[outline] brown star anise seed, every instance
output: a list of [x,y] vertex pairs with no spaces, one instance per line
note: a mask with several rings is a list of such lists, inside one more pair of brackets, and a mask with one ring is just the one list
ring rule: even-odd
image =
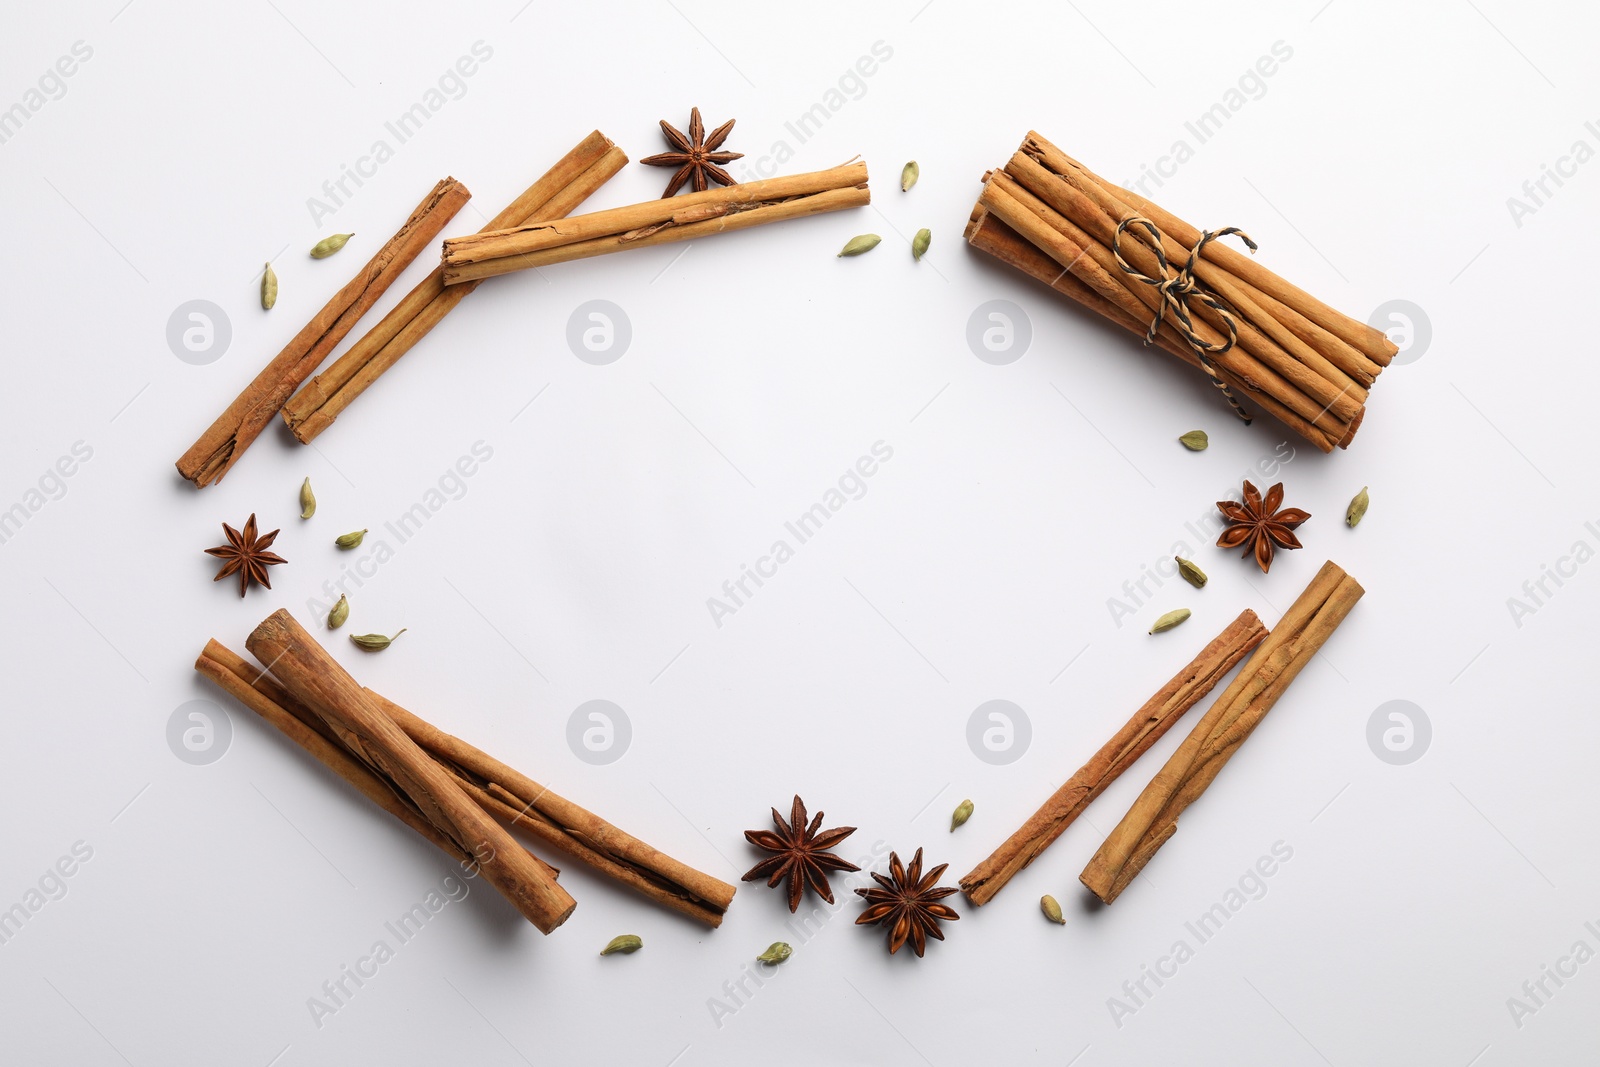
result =
[[896,853],[890,853],[890,877],[885,877],[875,872],[871,875],[879,887],[858,888],[856,892],[868,901],[868,908],[856,919],[856,924],[889,924],[888,947],[892,955],[909,940],[918,958],[924,955],[927,937],[944,940],[939,922],[959,920],[959,914],[939,901],[957,892],[957,887],[935,887],[948,864],[941,864],[922,875],[922,849],[918,848],[908,869],[903,866]]
[[273,552],[267,551],[280,531],[276,530],[258,538],[256,516],[252,513],[241,533],[224,522],[223,527],[229,544],[207,549],[206,553],[227,561],[215,576],[214,582],[237,573],[241,598],[245,595],[252,580],[270,589],[270,580],[266,567],[288,562]]
[[690,181],[694,192],[706,191],[711,180],[726,187],[737,184],[736,180],[719,165],[741,158],[743,153],[717,151],[734,126],[736,120],[730,120],[718,127],[707,138],[699,109],[692,108],[688,137],[663,119],[660,125],[667,139],[676,150],[643,158],[639,162],[645,165],[679,167],[670,181],[662,198],[667,198],[676,194],[686,181]]
[[775,854],[759,863],[742,877],[745,882],[769,875],[769,889],[788,877],[788,902],[791,912],[796,912],[807,884],[829,905],[834,902],[826,871],[856,871],[860,868],[827,851],[855,832],[856,827],[841,827],[818,832],[825,814],[819,810],[808,826],[806,806],[797,794],[793,800],[789,822],[785,822],[775,807],[770,811],[777,832],[762,830],[745,830],[747,841]]
[[1263,573],[1269,572],[1276,548],[1298,549],[1303,546],[1292,531],[1310,517],[1309,513],[1297,508],[1279,509],[1283,499],[1283,483],[1277,483],[1270,488],[1264,501],[1255,486],[1247,480],[1243,484],[1243,502],[1218,501],[1216,505],[1229,522],[1216,543],[1218,547],[1229,548],[1245,545],[1245,557],[1253,553]]

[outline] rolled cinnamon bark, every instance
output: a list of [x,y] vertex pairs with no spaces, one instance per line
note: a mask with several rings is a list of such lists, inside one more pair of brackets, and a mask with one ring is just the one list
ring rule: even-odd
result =
[[483,876],[542,932],[548,933],[565,921],[576,905],[570,895],[522,848],[462,790],[455,780],[385,715],[372,698],[286,611],[280,609],[260,624],[247,640],[246,646],[282,684],[285,689],[326,723],[349,752],[394,782],[432,825],[476,860]]
[[[396,785],[348,752],[326,724],[264,672],[214,640],[208,641],[194,669],[252,710],[373,802],[460,863],[474,866],[477,860],[432,825]],[[530,855],[554,879],[560,871]]]
[[1082,883],[1107,905],[1115,900],[1177,828],[1178,818],[1200,795],[1336,629],[1363,594],[1362,586],[1329,560],[1256,651],[1255,655],[1198,723],[1095,854],[1080,876]]
[[974,906],[982,906],[1059,837],[1099,794],[1126,770],[1266,637],[1267,630],[1253,611],[1246,609],[1135,713],[1026,823],[958,883]]
[[175,463],[182,476],[200,488],[221,480],[299,387],[391,285],[424,247],[431,243],[471,196],[465,186],[451,177],[440,181],[414,210],[404,224],[345,286],[318,312]]
[[[441,269],[436,269],[407,295],[394,309],[323,372],[311,380],[282,407],[283,419],[299,442],[308,443],[317,437],[360,395],[425,336],[477,286],[473,284],[445,287]],[[628,157],[607,137],[595,130],[496,216],[480,232],[487,232],[546,218],[565,217],[626,165]]]
[[378,707],[424,750],[450,771],[469,794],[508,825],[522,828],[553,847],[592,866],[647,897],[716,928],[735,894],[735,887],[677,861],[471,745],[443,731],[382,696],[366,690]]
[[822,171],[762,180],[578,216],[567,220],[546,219],[523,226],[445,240],[442,264],[444,284],[450,286],[525,269],[738,230],[757,225],[869,204],[867,165],[857,162]]

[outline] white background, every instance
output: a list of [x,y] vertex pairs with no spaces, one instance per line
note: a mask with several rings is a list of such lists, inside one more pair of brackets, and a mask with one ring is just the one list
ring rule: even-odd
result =
[[[0,908],[11,907],[80,840],[93,855],[0,951],[4,1060],[15,1063],[609,1062],[1494,1064],[1591,1062],[1600,964],[1589,962],[1518,1023],[1507,1004],[1598,921],[1593,640],[1598,567],[1583,563],[1518,621],[1507,604],[1594,531],[1592,253],[1600,164],[1585,166],[1517,225],[1505,202],[1583,138],[1594,149],[1593,14],[1573,4],[1304,2],[1197,5],[887,3],[790,6],[663,0],[626,7],[111,0],[8,8],[0,38],[0,109],[82,40],[93,55],[0,149],[5,341],[0,508],[11,507],[79,440],[94,454],[0,549],[5,722]],[[493,458],[358,590],[348,632],[410,630],[379,657],[328,641],[358,678],[685,861],[732,881],[758,858],[741,837],[796,792],[856,832],[844,854],[925,848],[951,884],[1003,839],[1193,652],[1246,605],[1271,623],[1328,557],[1362,580],[1368,595],[1131,888],[1112,908],[1087,908],[1077,872],[1186,731],[1182,723],[990,906],[964,913],[923,959],[885,954],[882,930],[853,928],[854,896],[807,941],[787,928],[783,894],[744,884],[721,930],[707,932],[555,857],[578,910],[544,938],[482,884],[448,907],[319,1028],[306,1002],[454,868],[190,670],[207,637],[236,648],[278,606],[314,623],[308,602],[349,563],[331,537],[398,518],[479,440]],[[1432,342],[1383,374],[1351,450],[1321,456],[1265,417],[1239,425],[1200,376],[968,250],[959,237],[984,173],[1034,128],[1117,181],[1152,163],[1279,40],[1294,54],[1156,196],[1196,224],[1245,226],[1265,263],[1358,318],[1397,298],[1424,310]],[[697,103],[750,164],[787,140],[790,173],[866,158],[875,198],[870,208],[489,282],[307,449],[273,426],[219,486],[195,492],[172,461],[446,173],[477,194],[446,233],[473,231],[593,127],[640,159]],[[1184,529],[1287,439],[1287,502],[1314,515],[1268,577]],[[894,457],[767,585],[718,628],[705,604],[880,440]],[[319,225],[307,205],[480,40],[493,55],[392,159]],[[242,601],[201,552],[255,510],[290,563]],[[968,750],[967,717],[993,698],[1025,708],[1033,738],[1020,760],[992,767]],[[1033,340],[1014,364],[982,363],[965,341],[972,310],[998,297],[1024,308]],[[567,747],[568,715],[594,698],[625,709],[633,740],[616,763],[590,766]],[[176,359],[164,334],[174,308],[200,298],[226,310],[232,345],[205,367]],[[568,316],[595,298],[623,308],[633,340],[610,366],[580,362],[565,342]],[[1390,699],[1421,707],[1434,733],[1423,759],[1391,766],[1368,748],[1368,717]],[[232,726],[222,759],[191,766],[168,747],[168,718],[192,699],[214,700]],[[1202,592],[1170,580],[1118,627],[1107,603],[1182,540],[1212,578]],[[1185,930],[1278,841],[1293,857],[1203,946]],[[893,52],[803,145],[787,129],[879,43]],[[1182,938],[1195,956],[1120,1021],[1107,1003]],[[769,984],[736,1003],[723,989],[771,940],[797,947]],[[589,202],[596,209],[658,196],[669,172],[631,165]],[[256,271],[273,257],[282,284],[275,311],[256,305]],[[313,263],[303,250],[336,230],[358,234],[339,257]],[[431,269],[431,251],[416,262],[356,335]],[[1176,605],[1195,611],[1183,628],[1149,638],[1148,620]],[[835,259],[846,238],[870,230],[886,239],[870,256]],[[1364,484],[1373,509],[1355,532],[1341,513]],[[596,956],[620,932],[645,939],[633,957]],[[294,495],[309,474],[322,504],[302,523]],[[1043,892],[1062,899],[1065,928],[1038,915]],[[914,265],[906,240],[925,225],[934,248]],[[966,796],[977,814],[952,836],[947,814]],[[1193,427],[1212,434],[1203,455],[1173,441]],[[896,178],[911,157],[924,177],[908,195]]]

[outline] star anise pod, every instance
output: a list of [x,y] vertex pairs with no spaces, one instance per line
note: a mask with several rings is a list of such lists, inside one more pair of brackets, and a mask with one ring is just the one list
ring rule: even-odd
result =
[[734,126],[736,120],[730,120],[718,127],[707,138],[699,109],[695,107],[691,111],[688,137],[663,119],[660,125],[667,139],[676,150],[643,158],[639,162],[646,165],[678,167],[661,198],[667,198],[676,194],[686,181],[692,179],[693,191],[699,192],[707,190],[710,180],[727,187],[738,183],[720,165],[742,158],[742,153],[717,151]]
[[258,536],[256,515],[252,514],[240,532],[223,522],[223,528],[229,544],[207,549],[206,553],[227,561],[215,576],[214,582],[238,573],[240,596],[244,596],[252,580],[270,589],[270,580],[266,567],[288,562],[273,552],[267,551],[280,531],[276,530],[263,536]]
[[745,830],[747,841],[775,854],[759,863],[742,877],[745,882],[769,875],[769,889],[788,877],[788,901],[791,912],[796,911],[807,884],[828,904],[834,902],[826,871],[857,871],[861,869],[828,851],[855,832],[856,827],[840,827],[818,832],[825,814],[819,810],[808,826],[806,806],[797,794],[793,799],[790,820],[786,823],[775,807],[771,812],[777,832],[762,830]]
[[1229,548],[1245,545],[1245,557],[1253,553],[1263,573],[1269,572],[1276,548],[1298,549],[1303,546],[1292,531],[1310,517],[1309,513],[1297,508],[1279,509],[1283,499],[1283,486],[1281,481],[1270,488],[1264,501],[1255,486],[1247,480],[1243,482],[1243,502],[1218,501],[1216,505],[1229,522],[1216,543],[1218,547]]
[[868,908],[856,919],[856,924],[890,924],[888,947],[892,955],[910,939],[914,953],[920,958],[924,955],[927,936],[943,941],[944,936],[939,926],[939,920],[954,921],[961,917],[952,908],[937,902],[957,892],[957,887],[934,887],[949,864],[941,864],[922,875],[922,849],[918,848],[908,869],[903,866],[896,853],[890,852],[890,877],[873,872],[872,877],[881,888],[860,888],[855,891],[868,901]]

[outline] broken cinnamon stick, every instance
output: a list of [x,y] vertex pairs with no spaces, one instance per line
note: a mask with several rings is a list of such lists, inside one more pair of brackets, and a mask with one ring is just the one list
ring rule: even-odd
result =
[[[315,439],[358,397],[426,335],[475,288],[475,284],[445,287],[441,269],[437,268],[408,294],[395,308],[327,368],[310,381],[283,406],[282,416],[295,437],[303,444]],[[627,155],[599,131],[592,132],[484,227],[483,232],[518,226],[538,219],[565,217],[627,164]]]
[[958,883],[971,904],[982,906],[1061,835],[1098,795],[1121,775],[1267,636],[1267,630],[1253,611],[1246,609],[1139,709],[1024,825]]
[[[460,863],[475,867],[476,859],[432,825],[396,785],[351,754],[322,720],[287,692],[274,679],[215,640],[210,640],[195,664],[195,669],[257,714],[373,802]],[[560,872],[532,856],[555,879]]]
[[181,475],[200,488],[221,480],[292,395],[424,248],[431,243],[471,196],[466,187],[453,178],[445,178],[423,199],[404,223],[355,276],[296,335],[175,463]]
[[368,696],[416,743],[456,776],[461,786],[485,808],[511,826],[521,828],[552,847],[601,871],[653,900],[716,928],[735,895],[734,886],[701,872],[661,852],[464,741],[441,730],[369,689]]
[[482,875],[542,932],[547,933],[563,923],[576,906],[570,895],[522,848],[460,788],[456,781],[384,714],[369,694],[282,608],[263,621],[246,640],[246,648],[265,664],[286,690],[325,722],[348,750],[393,781],[434,827],[477,860]]
[[1114,901],[1176,829],[1179,817],[1203,792],[1364,594],[1361,586],[1335,563],[1328,561],[1256,651],[1252,659],[1207,712],[1107,838],[1079,878],[1104,904]]
[[565,220],[541,220],[532,224],[445,240],[442,264],[444,283],[449,286],[541,266],[738,230],[762,224],[869,204],[867,165],[857,162],[818,172],[773,178],[586,214]]

